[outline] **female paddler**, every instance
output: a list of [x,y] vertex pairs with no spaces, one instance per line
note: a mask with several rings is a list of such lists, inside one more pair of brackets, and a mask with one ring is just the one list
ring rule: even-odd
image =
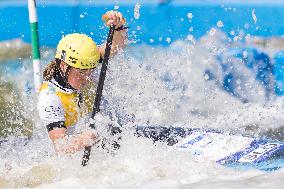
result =
[[[84,34],[74,33],[65,36],[58,42],[55,59],[48,64],[43,73],[44,81],[40,89],[38,103],[38,109],[41,121],[43,125],[47,129],[49,137],[51,140],[57,153],[73,153],[85,147],[93,144],[96,140],[96,135],[89,132],[83,132],[70,135],[79,119],[91,112],[91,107],[87,105],[86,101],[81,91],[88,85],[90,76],[94,70],[103,59],[106,45],[97,46],[95,42],[88,36]],[[111,54],[112,56],[120,49],[125,47],[127,36],[127,30],[124,28],[125,20],[121,13],[116,11],[109,11],[103,16],[106,26],[115,25],[115,30],[112,43]]]

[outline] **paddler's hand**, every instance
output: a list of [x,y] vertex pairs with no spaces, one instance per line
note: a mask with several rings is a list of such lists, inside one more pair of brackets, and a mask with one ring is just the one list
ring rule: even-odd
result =
[[80,138],[81,142],[82,142],[83,146],[91,146],[95,144],[95,143],[98,139],[98,138],[97,134],[93,133],[85,132],[86,133],[82,133],[79,138]]
[[105,21],[105,23],[107,26],[111,26],[112,24],[116,26],[116,29],[120,27],[125,24],[126,20],[125,19],[121,13],[117,11],[109,11],[105,13],[102,17],[103,21]]
[[92,132],[85,132],[80,134],[72,136],[72,140],[70,141],[62,139],[60,140],[56,140],[54,143],[56,152],[59,153],[65,153],[69,154],[70,153],[74,153],[81,149],[82,149],[87,146],[93,146],[98,140],[98,135]]
[[[115,31],[113,36],[111,52],[110,53],[110,57],[111,57],[115,54],[116,54],[119,49],[123,49],[126,46],[127,42],[127,28],[129,27],[124,27],[124,25],[126,22],[125,18],[123,16],[120,12],[116,11],[108,11],[107,13],[102,16],[102,20],[105,22],[106,26],[116,25],[115,26]],[[100,50],[101,57],[104,57],[106,43],[105,43],[99,47],[99,52]]]

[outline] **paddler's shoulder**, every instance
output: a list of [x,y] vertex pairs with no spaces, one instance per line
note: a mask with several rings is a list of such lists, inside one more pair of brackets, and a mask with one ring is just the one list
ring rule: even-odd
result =
[[63,93],[61,94],[71,95],[77,93],[74,90],[67,88],[62,87],[60,84],[53,79],[52,80],[43,82],[43,83],[40,88],[40,93],[52,94]]
[[41,86],[39,92],[41,94],[54,94],[56,93],[56,89],[54,85],[49,81],[44,81]]

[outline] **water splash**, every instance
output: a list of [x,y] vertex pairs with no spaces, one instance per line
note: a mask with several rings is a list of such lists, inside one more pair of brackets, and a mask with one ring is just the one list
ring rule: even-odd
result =
[[[268,128],[274,131],[280,129],[284,122],[283,115],[283,99],[279,98],[275,101],[267,102],[263,88],[245,65],[237,59],[230,57],[228,50],[232,46],[227,36],[217,30],[211,35],[207,35],[198,40],[189,35],[188,40],[173,42],[170,47],[154,47],[145,45],[131,46],[111,60],[104,89],[105,110],[101,116],[112,116],[103,118],[100,125],[101,131],[107,123],[119,123],[123,125],[124,132],[120,149],[115,155],[108,154],[99,148],[95,148],[88,167],[82,168],[80,164],[83,152],[65,157],[55,157],[45,129],[40,125],[38,120],[34,120],[36,124],[31,138],[11,138],[7,141],[0,144],[0,186],[19,188],[27,187],[44,188],[84,188],[88,186],[94,186],[102,188],[147,188],[151,187],[160,188],[209,188],[213,186],[226,186],[233,183],[238,187],[260,188],[265,181],[267,187],[276,188],[281,185],[283,178],[283,168],[269,175],[259,171],[237,171],[220,166],[211,161],[200,163],[194,161],[188,153],[170,151],[165,144],[159,144],[153,145],[148,139],[134,137],[129,127],[136,123],[144,123],[190,127],[207,127],[225,130],[235,130],[245,134],[267,133]],[[221,86],[225,74],[220,63],[219,56],[232,59],[230,65],[236,73],[243,74],[242,82],[250,87],[243,90],[250,102],[246,103],[225,91]],[[44,53],[44,62],[48,62],[54,56],[54,50],[49,50]],[[22,76],[21,80],[26,80],[33,73],[27,72],[21,72]],[[23,101],[25,106],[29,107],[29,101]],[[215,76],[212,80],[210,72]]]
[[257,21],[257,17],[255,13],[255,10],[253,8],[252,13],[252,17],[254,21],[255,24]]
[[135,19],[139,19],[140,17],[140,11],[141,5],[138,1],[135,5],[134,10],[134,17]]

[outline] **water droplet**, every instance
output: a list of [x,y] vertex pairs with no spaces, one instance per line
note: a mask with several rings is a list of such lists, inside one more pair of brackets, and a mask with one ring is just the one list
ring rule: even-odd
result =
[[139,2],[137,2],[134,8],[134,17],[135,19],[139,19],[140,17],[140,10],[141,6]]
[[233,30],[231,31],[230,32],[231,35],[235,35],[235,31]]
[[238,35],[237,37],[236,35],[233,39],[234,42],[237,42],[239,39]]
[[193,17],[193,14],[191,13],[187,13],[187,17],[190,19],[194,18]]
[[196,42],[196,41],[193,35],[188,35],[187,38],[187,40],[193,43],[194,45]]
[[248,52],[247,51],[243,51],[243,58],[247,58],[248,54]]
[[119,4],[118,6],[119,2],[116,0],[115,3],[114,10],[118,10],[119,8]]
[[217,23],[217,25],[219,28],[224,27],[224,25],[222,21],[220,19]]
[[255,13],[255,10],[253,8],[252,13],[252,17],[254,21],[255,24],[257,21],[257,17]]
[[209,75],[207,74],[204,75],[205,80],[209,80]]
[[216,31],[216,29],[215,28],[211,28],[209,32],[210,37],[211,36],[215,35]]
[[167,37],[166,40],[166,42],[170,43],[171,42],[171,38],[169,37]]

